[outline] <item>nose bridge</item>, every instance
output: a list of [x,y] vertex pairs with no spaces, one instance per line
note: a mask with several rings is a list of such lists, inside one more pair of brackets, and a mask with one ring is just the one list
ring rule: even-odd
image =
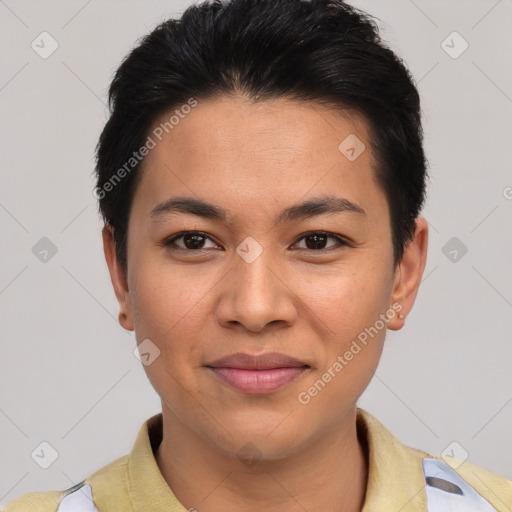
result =
[[228,278],[227,287],[224,291],[218,313],[220,322],[235,322],[243,324],[250,330],[260,330],[268,323],[280,320],[290,324],[296,314],[292,296],[288,287],[284,285],[283,280],[279,275],[279,266],[276,262],[276,258],[271,249],[265,248],[252,238],[248,236],[237,248],[233,258],[233,267]]
[[258,304],[263,308],[271,308],[274,303],[276,290],[274,281],[276,277],[269,267],[274,263],[275,267],[275,258],[270,248],[264,248],[253,237],[247,237],[236,249],[237,254],[234,259],[234,273],[236,281],[236,285],[234,290],[238,300],[244,301],[253,307]]

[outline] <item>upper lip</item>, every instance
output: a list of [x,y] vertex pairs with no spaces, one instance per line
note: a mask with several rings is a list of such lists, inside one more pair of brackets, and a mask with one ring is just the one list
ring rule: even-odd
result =
[[281,368],[309,366],[307,363],[281,353],[273,352],[257,355],[252,355],[239,352],[221,358],[207,365],[208,367],[221,368],[230,368],[254,370],[261,370]]

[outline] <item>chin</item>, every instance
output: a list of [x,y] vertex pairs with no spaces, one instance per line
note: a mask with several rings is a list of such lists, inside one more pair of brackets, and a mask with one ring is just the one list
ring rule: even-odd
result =
[[[285,426],[282,422],[283,416],[279,420],[266,423],[260,421],[257,425],[249,426],[247,420],[241,422],[235,421],[229,421],[229,432],[231,436],[224,431],[220,439],[217,432],[213,441],[220,449],[236,457],[243,462],[247,459],[250,461],[254,459],[272,461],[283,459],[300,450],[305,442],[304,435],[304,426],[295,429],[292,425]],[[246,464],[250,467],[250,463]]]

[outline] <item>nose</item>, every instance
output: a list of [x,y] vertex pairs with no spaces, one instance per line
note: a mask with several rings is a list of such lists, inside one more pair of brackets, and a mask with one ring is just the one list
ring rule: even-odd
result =
[[274,255],[267,248],[254,261],[248,262],[238,255],[234,255],[232,270],[226,274],[220,287],[220,296],[217,306],[217,318],[220,325],[224,327],[242,326],[250,332],[260,332],[270,325],[278,327],[285,327],[290,326],[295,322],[297,315],[297,297],[293,290],[293,285],[282,265],[277,264]]

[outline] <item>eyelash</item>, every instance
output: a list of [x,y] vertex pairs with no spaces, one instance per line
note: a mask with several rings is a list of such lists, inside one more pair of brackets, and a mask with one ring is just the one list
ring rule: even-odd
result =
[[[171,250],[176,250],[188,252],[195,252],[199,253],[202,251],[206,251],[209,249],[190,249],[178,247],[172,247],[173,244],[179,239],[188,234],[199,235],[216,243],[213,239],[204,232],[200,231],[182,231],[163,241],[162,245]],[[324,231],[311,231],[302,235],[294,244],[295,245],[307,237],[315,235],[322,235],[335,240],[339,243],[338,249],[343,246],[352,247],[353,245],[339,235]],[[333,250],[333,246],[329,248],[321,249],[307,249],[309,248],[299,249],[302,251],[314,252],[318,253],[327,252]]]

